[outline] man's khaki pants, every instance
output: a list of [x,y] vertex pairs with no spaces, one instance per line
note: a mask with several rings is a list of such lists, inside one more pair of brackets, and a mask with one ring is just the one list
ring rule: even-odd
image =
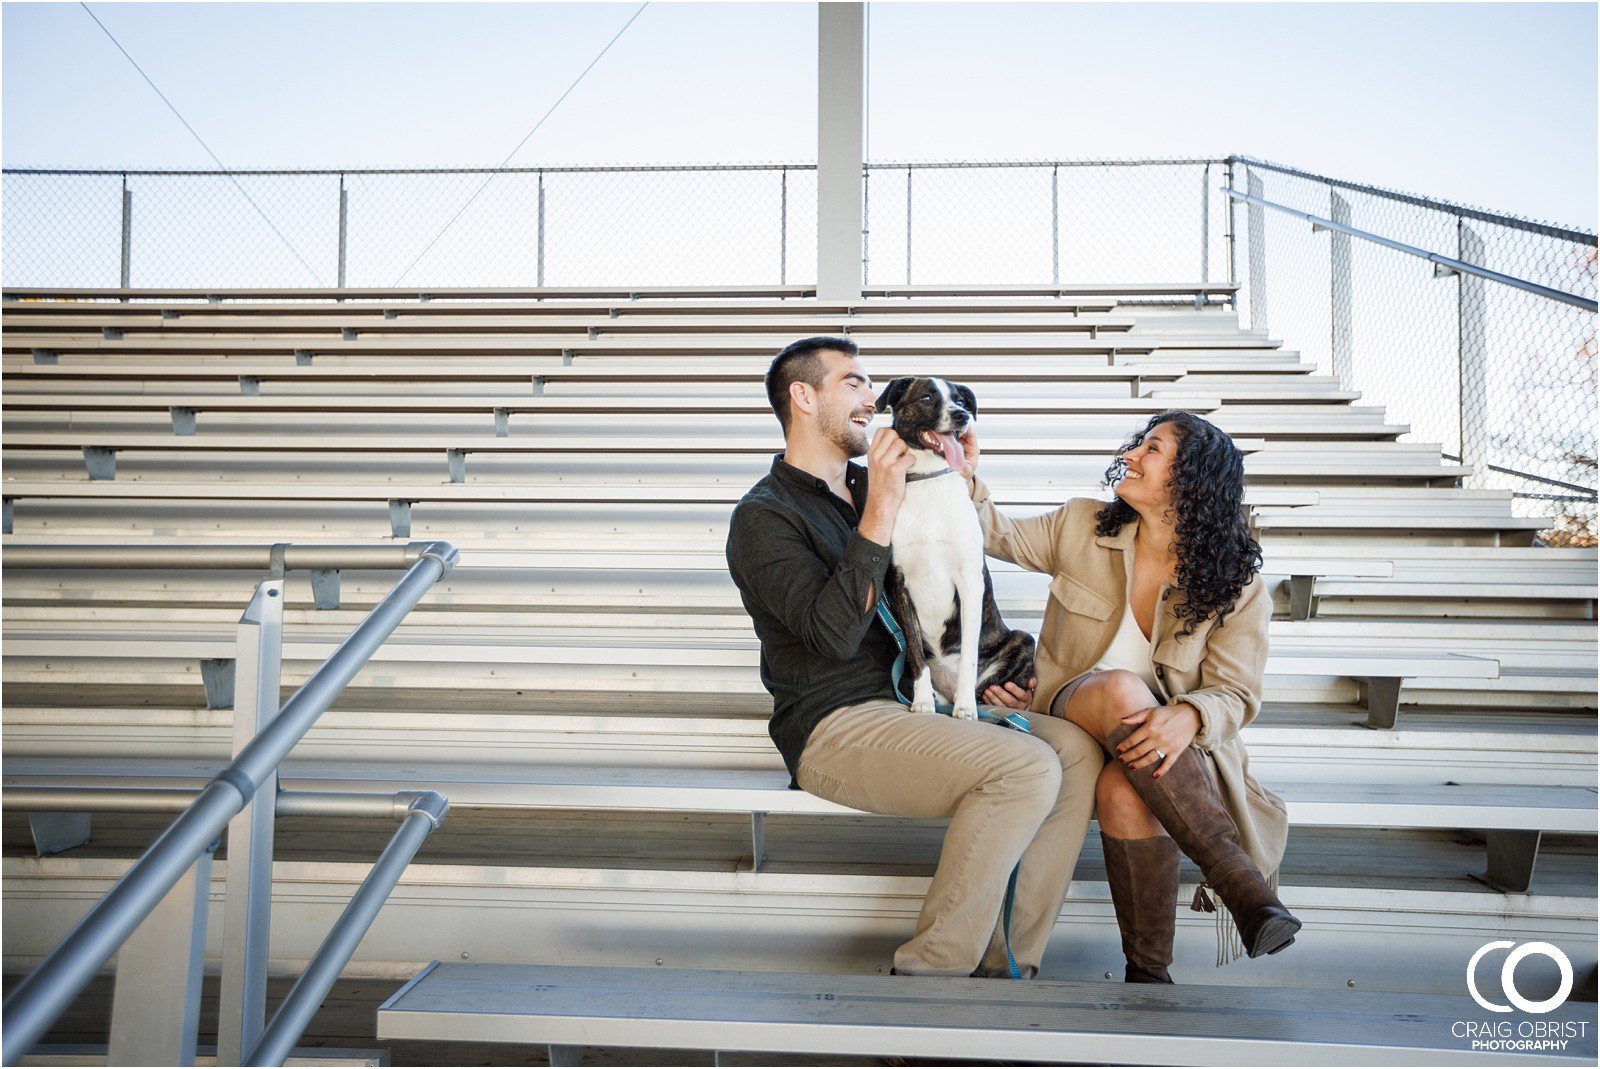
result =
[[1029,712],[1032,734],[936,714],[918,714],[892,701],[876,700],[838,709],[818,724],[804,748],[795,778],[806,792],[870,813],[951,820],[913,938],[898,949],[893,962],[897,974],[968,975],[981,965],[983,975],[1009,976],[1001,927],[1001,911],[1010,874],[1021,859],[1012,916],[1011,948],[1022,977],[1035,977],[1073,874],[1094,805],[1095,784],[1105,758],[1101,747],[1084,730],[1060,718]]

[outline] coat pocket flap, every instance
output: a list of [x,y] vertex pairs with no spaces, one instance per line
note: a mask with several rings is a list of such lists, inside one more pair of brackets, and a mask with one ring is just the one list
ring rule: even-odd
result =
[[1067,610],[1101,620],[1109,619],[1114,609],[1112,602],[1083,584],[1063,574],[1055,576],[1050,583],[1049,591]]
[[1199,633],[1185,637],[1168,636],[1156,646],[1152,653],[1152,660],[1179,671],[1191,671],[1197,668],[1203,660],[1207,649],[1207,643],[1204,635]]

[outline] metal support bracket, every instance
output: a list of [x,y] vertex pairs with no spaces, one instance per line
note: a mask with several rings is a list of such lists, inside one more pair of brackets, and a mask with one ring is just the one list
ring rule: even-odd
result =
[[550,1044],[548,1048],[549,1057],[548,1062],[551,1067],[570,1067],[582,1065],[586,1048],[582,1046]]
[[182,314],[180,310],[170,308],[161,310],[161,320],[176,320],[180,318]]
[[466,451],[459,449],[447,449],[447,457],[451,483],[463,483],[465,479],[466,461]]
[[331,610],[340,608],[340,571],[336,569],[312,569],[311,574],[311,582],[316,610]]
[[1526,893],[1530,887],[1542,835],[1542,831],[1508,830],[1497,830],[1486,831],[1487,863],[1486,871],[1482,874],[1472,873],[1473,878],[1498,891],[1509,893]]
[[590,326],[587,331],[587,340],[594,341],[598,339],[599,335],[599,328],[594,326]]
[[195,1061],[213,854],[209,851],[202,854],[117,951],[108,1056],[108,1065],[193,1065]]
[[236,661],[233,657],[232,658],[202,659],[200,663],[201,673],[209,709],[233,708],[235,698]]
[[195,436],[197,432],[197,409],[185,407],[172,407],[170,411],[174,433],[180,436]]
[[496,431],[496,436],[504,438],[509,436],[509,424],[510,410],[506,408],[496,408],[494,411]]
[[297,349],[294,351],[295,361],[297,366],[311,366],[313,362],[313,352],[305,349]]
[[1310,620],[1315,614],[1316,606],[1314,594],[1315,575],[1290,575],[1286,582],[1290,603],[1290,619],[1297,621]]
[[1435,262],[1433,265],[1433,270],[1432,274],[1435,279],[1453,277],[1459,274],[1456,270],[1445,265]]
[[1396,726],[1399,704],[1399,697],[1403,682],[1403,678],[1389,677],[1370,677],[1363,680],[1366,688],[1365,704],[1368,718],[1361,724],[1366,727],[1378,730],[1392,730]]
[[542,376],[534,375],[531,380],[532,390],[533,396],[544,396],[546,381]]
[[[223,908],[223,945],[218,1017],[218,1064],[238,1066],[259,1041],[264,1025],[269,952],[274,821],[280,792],[276,770],[262,784],[250,804],[229,822],[225,898]],[[277,714],[280,700],[284,599],[284,580],[280,577],[261,582],[240,619],[237,632],[238,695],[233,718],[232,754],[235,758],[266,728]],[[276,559],[286,547],[282,544],[274,547]]]
[[103,447],[84,447],[82,450],[89,478],[93,480],[115,480],[115,450]]
[[89,843],[91,836],[91,814],[86,812],[37,812],[29,811],[28,821],[38,856],[42,858],[57,855],[67,850]]
[[48,365],[59,364],[59,354],[54,350],[43,348],[34,348],[31,350],[33,358],[35,364]]
[[261,393],[262,379],[256,376],[239,376],[240,391],[243,396],[259,396]]
[[388,502],[392,537],[401,538],[410,538],[412,529],[412,501],[391,498]]
[[341,335],[343,340],[348,341],[354,341],[358,340],[358,328],[342,328]]
[[575,355],[574,350],[568,349],[563,349],[562,354],[562,366],[571,366]]
[[121,329],[112,327],[102,327],[102,339],[109,341],[123,340],[125,334]]
[[13,498],[3,498],[3,534],[13,534],[15,505]]
[[760,872],[766,857],[765,844],[765,829],[764,822],[765,814],[761,812],[753,812],[751,816],[752,858],[751,872]]
[[383,316],[385,320],[394,320],[398,319],[398,311],[391,309],[383,309]]

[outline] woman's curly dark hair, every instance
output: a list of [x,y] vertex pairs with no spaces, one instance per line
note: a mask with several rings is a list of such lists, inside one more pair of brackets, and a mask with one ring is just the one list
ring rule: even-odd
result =
[[[1115,486],[1127,469],[1122,454],[1136,447],[1151,430],[1164,423],[1173,424],[1180,442],[1170,476],[1170,509],[1175,515],[1177,568],[1176,584],[1185,596],[1176,611],[1186,636],[1209,617],[1216,616],[1219,627],[1246,585],[1261,567],[1262,557],[1259,544],[1251,534],[1243,501],[1244,483],[1243,456],[1227,434],[1206,420],[1188,412],[1168,410],[1152,416],[1145,428],[1126,442],[1105,473],[1105,486]],[[1139,517],[1135,509],[1116,497],[1097,512],[1096,535],[1109,536]]]

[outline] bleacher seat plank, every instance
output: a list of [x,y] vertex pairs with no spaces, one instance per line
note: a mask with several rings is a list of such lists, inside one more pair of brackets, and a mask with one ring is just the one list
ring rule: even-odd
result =
[[[1451,1037],[1451,1022],[1477,1018],[1475,1003],[1465,997],[1419,996],[1337,990],[1275,991],[1266,999],[1260,989],[1185,986],[1181,999],[1148,986],[1072,981],[981,981],[953,978],[435,962],[378,1008],[377,1036],[382,1040],[424,1039],[552,1045],[554,1060],[573,1057],[586,1045],[709,1050],[914,1056],[967,1061],[1003,1058],[1050,1063],[1240,1065],[1298,1064],[1512,1064],[1517,1056],[1476,1054]],[[1592,1062],[1593,1038],[1570,1047],[1563,1060]],[[1525,1058],[1529,1064],[1555,1064],[1557,1058]]]
[[[771,409],[764,397],[713,396],[612,396],[574,397],[483,395],[373,395],[369,394],[244,396],[239,394],[203,395],[177,393],[134,395],[10,393],[3,399],[4,410],[84,412],[165,411],[179,407],[199,412],[334,412],[490,414],[500,409],[512,413],[651,415],[715,414],[760,416],[771,420]],[[1074,399],[1037,397],[1002,397],[982,404],[983,414],[1080,415],[1148,415],[1171,408],[1203,414],[1213,412],[1222,405],[1216,397],[1187,397],[1168,402],[1139,398],[1086,397]]]
[[[447,794],[455,806],[804,814],[852,814],[857,810],[788,787],[788,774],[783,770],[605,766],[566,764],[534,768],[502,764],[340,762],[290,759],[282,766],[283,789],[311,791],[433,789]],[[1263,784],[1285,799],[1291,825],[1313,827],[1382,827],[1532,830],[1577,834],[1596,834],[1596,789],[1591,787],[1438,784],[1286,783],[1263,777]],[[182,761],[96,758],[55,761],[21,756],[8,759],[4,782],[8,787],[97,782],[112,785],[202,786],[221,766]]]
[[[467,359],[484,356],[531,357],[627,357],[642,358],[751,357],[768,359],[795,338],[792,331],[744,337],[714,333],[686,340],[673,336],[657,338],[603,337],[593,340],[576,336],[545,339],[535,336],[389,337],[346,340],[331,337],[279,338],[258,334],[234,339],[129,337],[111,340],[98,336],[32,335],[6,332],[0,345],[7,353],[20,354],[43,348],[58,354],[141,356],[291,356],[307,352],[313,357],[441,357]],[[976,329],[968,334],[934,335],[899,334],[873,335],[870,348],[873,358],[936,355],[1003,355],[1042,358],[1068,354],[1154,353],[1159,344],[1116,336],[1106,339],[1087,339],[1075,334],[1030,334],[1013,337],[987,335]],[[1266,345],[1229,347],[1270,349]]]
[[[680,314],[662,316],[637,314],[612,319],[603,308],[587,315],[521,315],[387,318],[380,311],[351,309],[343,316],[217,316],[176,319],[125,316],[109,321],[88,316],[6,316],[4,329],[22,334],[45,333],[91,337],[105,330],[129,334],[173,336],[241,334],[327,336],[481,335],[550,334],[580,338],[627,334],[695,334],[704,335],[797,333],[839,335],[895,333],[899,334],[1008,333],[1126,334],[1137,326],[1134,318],[1064,314],[961,316],[882,314],[865,317],[813,314],[801,308],[788,315],[695,316]],[[1261,342],[1231,336],[1237,348],[1261,348]]]
[[[815,286],[781,285],[773,286],[401,287],[48,287],[14,286],[3,289],[3,300],[103,300],[128,301],[173,299],[226,300],[491,300],[693,298],[816,298]],[[1041,298],[1187,296],[1230,296],[1240,287],[1234,283],[1136,283],[897,286],[864,287],[862,298],[1025,296]]]
[[373,313],[398,317],[533,315],[622,317],[632,315],[686,315],[705,316],[770,315],[774,316],[809,315],[850,316],[868,314],[1042,314],[1051,315],[1112,314],[1118,302],[1104,299],[1051,300],[867,299],[856,301],[828,301],[815,298],[760,299],[746,298],[703,299],[623,300],[601,298],[584,300],[538,299],[515,301],[478,300],[284,302],[255,303],[243,300],[223,303],[184,301],[95,302],[57,300],[5,303],[4,316],[39,316],[135,318],[158,316],[176,319],[244,316],[339,316]]

